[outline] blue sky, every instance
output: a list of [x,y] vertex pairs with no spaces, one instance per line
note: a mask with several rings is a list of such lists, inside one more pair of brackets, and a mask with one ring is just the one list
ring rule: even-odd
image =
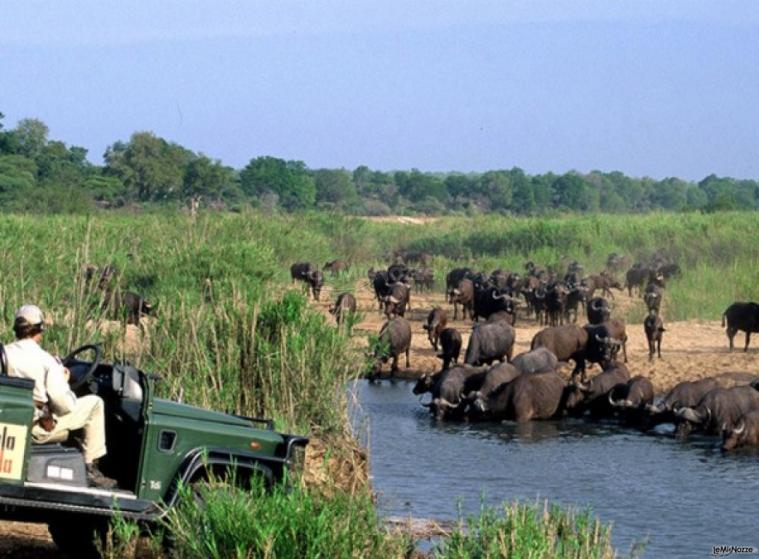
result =
[[427,171],[472,171],[519,166],[529,172],[619,170],[636,176],[702,178],[709,173],[759,179],[759,3],[723,1],[527,1],[301,2],[284,1],[78,2],[0,2],[0,108],[9,127],[22,117],[39,117],[51,128],[51,137],[89,148],[92,161],[99,162],[107,145],[145,129],[239,168],[260,154],[305,161],[311,168],[368,166],[385,170],[418,168]]

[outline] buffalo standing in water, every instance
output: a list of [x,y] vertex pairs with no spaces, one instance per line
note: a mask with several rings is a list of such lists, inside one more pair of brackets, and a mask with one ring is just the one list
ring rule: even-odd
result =
[[375,361],[370,376],[370,380],[374,380],[379,376],[382,363],[386,363],[390,359],[392,359],[391,370],[391,378],[394,377],[398,370],[398,359],[401,354],[405,352],[406,362],[406,368],[410,367],[409,357],[411,341],[411,328],[409,323],[405,318],[397,317],[386,322],[381,329],[378,338],[378,343],[373,355]]
[[474,410],[481,419],[499,420],[504,419],[524,422],[536,419],[548,419],[559,416],[562,411],[567,386],[565,381],[555,372],[519,375],[512,381],[502,385],[484,402],[479,400],[475,402]]

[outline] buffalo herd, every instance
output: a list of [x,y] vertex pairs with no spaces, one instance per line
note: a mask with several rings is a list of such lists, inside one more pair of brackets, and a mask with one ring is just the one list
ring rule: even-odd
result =
[[[681,274],[680,266],[657,253],[649,261],[630,264],[628,257],[611,254],[603,271],[588,275],[577,261],[568,262],[562,273],[527,261],[523,273],[498,269],[489,274],[458,266],[445,275],[445,302],[453,308],[432,307],[422,327],[431,346],[442,363],[439,372],[422,374],[413,388],[414,394],[431,396],[425,406],[436,420],[494,421],[503,420],[526,421],[570,416],[609,417],[647,431],[663,423],[671,423],[680,437],[696,432],[723,436],[723,450],[759,444],[759,384],[724,388],[713,378],[681,382],[655,404],[654,384],[644,376],[631,376],[627,366],[627,323],[611,315],[615,289],[639,295],[648,311],[642,325],[649,346],[649,361],[660,357],[665,328],[661,313],[668,280]],[[380,379],[383,364],[390,361],[390,378],[395,378],[402,355],[409,368],[412,331],[406,312],[411,308],[412,288],[419,292],[433,288],[432,255],[416,251],[397,251],[387,269],[369,269],[367,277],[380,311],[386,316],[370,355],[373,363],[368,379]],[[759,331],[759,304],[738,302],[728,307],[722,317],[732,351],[734,337],[739,330],[746,334],[744,351],[748,349],[751,333]],[[325,276],[307,262],[298,262],[290,268],[293,281],[304,281],[317,301]],[[531,340],[529,351],[514,355],[518,314],[544,327]],[[356,298],[344,291],[329,310],[339,324],[348,313],[356,313]],[[473,321],[470,338],[462,357],[462,334],[448,322],[461,319]],[[324,269],[336,274],[348,268],[339,260],[325,264]],[[560,363],[574,363],[569,380],[559,373]],[[588,364],[598,364],[600,372],[588,378]],[[622,272],[624,283],[615,279]]]

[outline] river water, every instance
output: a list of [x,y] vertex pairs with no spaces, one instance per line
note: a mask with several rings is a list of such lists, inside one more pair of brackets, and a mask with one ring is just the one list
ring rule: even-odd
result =
[[645,435],[609,421],[600,423],[586,420],[536,421],[521,425],[512,422],[476,424],[434,422],[412,393],[410,382],[372,384],[358,380],[353,387],[355,398],[351,407],[354,425],[369,446],[371,471],[382,515],[455,520],[459,505],[465,513],[475,513],[483,501],[496,506],[505,500],[548,501],[582,508],[590,506],[604,523],[613,523],[613,542],[621,554],[628,554],[634,542],[647,539],[644,557],[701,557],[711,555],[714,545],[759,546],[759,454],[744,451],[722,456],[717,438],[693,437],[687,441],[675,440],[663,425],[657,433]]

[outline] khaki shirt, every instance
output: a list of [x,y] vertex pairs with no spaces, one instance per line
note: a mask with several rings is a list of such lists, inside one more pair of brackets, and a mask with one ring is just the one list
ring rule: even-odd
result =
[[70,387],[64,375],[64,367],[57,359],[44,350],[31,338],[26,338],[14,342],[5,346],[9,376],[30,379],[34,380],[33,399],[37,402],[47,405],[54,414],[61,416],[70,413],[76,404],[77,399]]

